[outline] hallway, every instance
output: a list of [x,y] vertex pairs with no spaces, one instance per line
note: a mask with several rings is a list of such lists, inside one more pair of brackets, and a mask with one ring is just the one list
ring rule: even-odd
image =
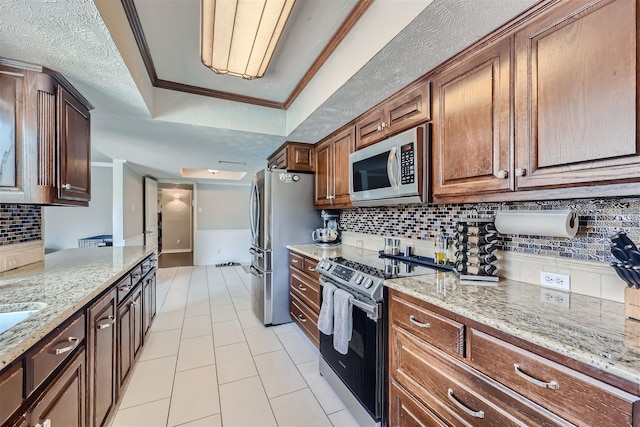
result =
[[194,267],[160,268],[157,275],[158,290],[157,295],[158,312],[150,338],[136,367],[111,427],[240,426],[358,426],[355,421],[318,371],[318,351],[293,323],[265,328],[251,312],[250,277],[241,266],[229,267],[198,266]]

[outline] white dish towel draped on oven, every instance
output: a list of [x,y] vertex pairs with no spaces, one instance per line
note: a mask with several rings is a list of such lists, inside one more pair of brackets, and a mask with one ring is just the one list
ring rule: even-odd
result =
[[340,289],[336,289],[334,292],[334,299],[333,303],[334,307],[333,344],[335,350],[344,355],[348,354],[349,345],[352,335],[352,305],[350,300],[352,297],[350,293]]
[[325,281],[322,292],[323,300],[320,311],[318,321],[318,327],[319,331],[326,335],[330,335],[333,333],[334,315],[334,309],[333,296],[336,286]]

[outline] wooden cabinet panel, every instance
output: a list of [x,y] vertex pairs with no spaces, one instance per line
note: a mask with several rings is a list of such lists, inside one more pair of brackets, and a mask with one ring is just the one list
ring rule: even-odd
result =
[[292,293],[290,293],[290,304],[291,316],[294,321],[309,338],[313,342],[315,346],[319,348],[319,341],[320,337],[318,328],[317,327],[318,315],[311,310],[299,299]]
[[46,378],[72,354],[74,349],[84,343],[85,333],[85,316],[82,314],[73,318],[49,337],[44,339],[27,354],[25,362],[26,370],[26,381],[27,395],[31,394],[34,390],[40,386]]
[[267,159],[269,168],[286,169],[290,171],[305,172],[313,172],[315,169],[314,154],[314,145],[297,142],[291,142],[287,141],[272,154]]
[[469,335],[469,358],[474,367],[521,394],[531,399],[576,424],[593,426],[632,425],[634,405],[639,404],[640,398],[629,394],[544,358],[471,328]]
[[400,297],[398,292],[392,292],[390,298],[389,307],[392,322],[431,344],[452,355],[459,356],[464,356],[464,334],[465,328],[463,324],[447,318],[427,309]]
[[2,424],[19,408],[23,401],[23,370],[21,365],[15,365],[0,375],[0,424]]
[[142,346],[143,339],[142,320],[142,287],[139,283],[121,305],[117,308],[117,326],[118,334],[117,338],[118,358],[117,363],[118,367],[117,370],[118,390],[123,386],[132,368]]
[[320,294],[320,285],[318,281],[294,270],[291,270],[290,277],[290,290],[295,295],[312,310],[318,315],[320,311],[320,303],[321,299]]
[[85,353],[82,349],[68,366],[53,382],[51,386],[33,408],[29,410],[28,419],[31,425],[44,424],[48,421],[52,427],[60,426],[69,427],[85,427],[85,402],[86,398],[85,379]]
[[349,154],[353,152],[355,147],[355,136],[353,126],[348,126],[340,132],[315,146],[315,152],[316,163],[315,200],[315,205],[316,209],[330,208],[334,209],[351,207],[349,191]]
[[297,253],[290,251],[289,255],[290,267],[292,267],[296,269],[301,270],[303,269],[304,261],[304,257],[301,255]]
[[117,282],[115,286],[117,290],[117,304],[121,303],[129,294],[133,288],[130,274],[127,274]]
[[305,274],[314,279],[315,283],[320,283],[318,282],[320,274],[316,269],[318,262],[317,260],[305,257],[303,260],[303,266],[302,270]]
[[390,381],[389,406],[389,427],[448,427],[445,423],[415,398],[409,394],[406,390],[395,381]]
[[383,124],[385,120],[384,112],[382,109],[378,109],[362,117],[356,121],[356,150],[360,149],[379,141],[385,138],[385,136]]
[[143,284],[143,320],[142,324],[145,341],[156,314],[156,276],[155,271],[151,271],[145,276]]
[[87,310],[87,369],[88,391],[89,398],[88,403],[89,427],[102,427],[106,425],[108,415],[116,403],[116,345],[117,341],[116,318],[116,303],[117,287],[112,287],[110,291],[93,304]]
[[451,357],[432,346],[416,339],[401,328],[394,325],[390,327],[390,341],[393,351],[390,352],[390,373],[397,382],[413,394],[442,419],[454,426],[474,426],[479,427],[520,426],[524,425],[567,426],[571,424],[532,402],[519,396],[495,381],[476,372],[461,361]]
[[433,190],[434,201],[438,197],[512,190],[511,167],[512,162],[510,153],[511,141],[511,88],[510,79],[512,40],[508,38],[485,48],[472,58],[458,63],[445,70],[433,79],[434,92],[433,111]]
[[515,86],[516,119],[515,128],[517,167],[521,172],[517,179],[517,189],[544,188],[635,181],[640,177],[640,146],[637,142],[637,100],[638,53],[637,38],[638,4],[632,0],[605,0],[597,2],[582,0],[563,1],[526,25],[515,35],[516,59]]

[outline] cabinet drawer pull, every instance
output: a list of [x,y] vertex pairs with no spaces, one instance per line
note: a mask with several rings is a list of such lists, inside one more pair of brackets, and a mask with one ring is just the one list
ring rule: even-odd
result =
[[139,273],[134,273],[133,275],[132,273],[132,278],[135,279],[139,278],[142,275]]
[[108,316],[109,322],[101,324],[100,323],[96,328],[100,330],[108,328],[115,323],[116,319],[115,316]]
[[467,414],[473,417],[478,418],[484,418],[484,412],[482,411],[474,411],[469,408],[459,401],[457,399],[454,395],[453,391],[450,387],[448,390],[448,399]]
[[52,427],[51,420],[52,419],[45,419],[41,425],[41,423],[37,423],[34,427]]
[[299,262],[298,259],[292,259],[291,262],[297,264]]
[[290,312],[290,313],[292,317],[296,317],[299,320],[304,323],[308,320],[302,315],[301,314],[296,316],[293,312]]
[[543,388],[548,388],[554,390],[558,390],[559,386],[558,382],[554,381],[546,382],[541,381],[527,374],[521,370],[518,364],[514,364],[514,369],[515,373],[529,382]]
[[316,270],[315,268],[311,267],[307,267],[307,270],[313,272],[317,271]]
[[502,179],[507,179],[508,177],[508,171],[504,170],[500,170],[502,171],[498,171],[497,176],[497,178]]
[[68,337],[68,342],[72,343],[69,346],[56,349],[55,350],[55,354],[58,355],[66,353],[71,351],[76,348],[79,344],[80,343],[80,339],[75,337]]
[[67,183],[66,184],[62,184],[62,189],[69,190],[71,189],[71,185]]
[[307,288],[299,284],[298,287],[301,291],[306,292]]
[[417,321],[413,315],[410,315],[409,317],[409,321],[415,325],[421,328],[425,328],[428,329],[431,327],[430,323],[424,323]]
[[124,285],[126,286],[118,286],[118,290],[122,291],[127,292],[131,290],[131,286],[130,286]]

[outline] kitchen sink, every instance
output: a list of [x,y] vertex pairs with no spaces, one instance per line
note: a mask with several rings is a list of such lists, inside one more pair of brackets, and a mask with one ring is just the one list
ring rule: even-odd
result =
[[0,304],[0,334],[36,313],[47,306],[45,303],[35,302],[25,302],[27,303]]

